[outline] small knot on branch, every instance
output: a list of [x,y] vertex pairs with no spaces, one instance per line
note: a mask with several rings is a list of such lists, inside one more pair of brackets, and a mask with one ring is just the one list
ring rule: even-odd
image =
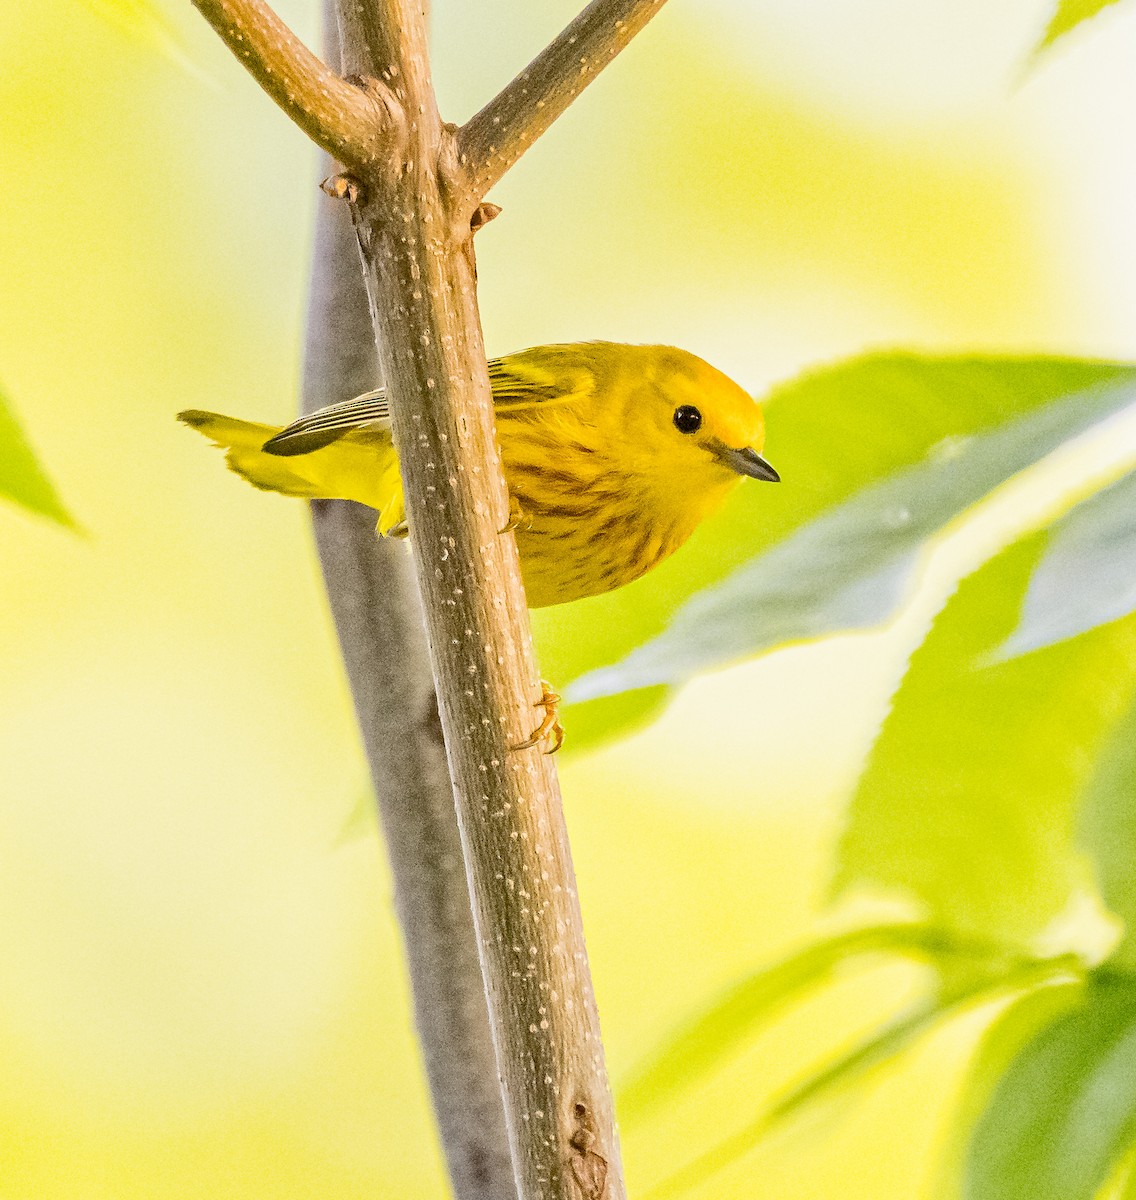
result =
[[585,1102],[578,1100],[573,1105],[573,1130],[569,1138],[569,1145],[573,1152],[570,1161],[573,1178],[587,1200],[602,1200],[606,1187],[608,1168],[607,1160],[592,1148],[597,1139],[594,1119]]
[[496,218],[503,211],[500,205],[486,201],[482,201],[475,210],[470,220],[470,229],[472,233],[476,233],[485,225]]
[[345,172],[323,179],[319,185],[322,191],[333,199],[347,202],[348,204],[355,205],[359,203],[361,194],[361,188],[357,179]]

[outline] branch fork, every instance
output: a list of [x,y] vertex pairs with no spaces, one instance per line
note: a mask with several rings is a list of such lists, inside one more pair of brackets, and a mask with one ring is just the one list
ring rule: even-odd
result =
[[[396,163],[408,122],[405,85],[395,61],[380,67],[377,76],[337,73],[302,43],[264,0],[191,0],[262,87],[303,131],[344,166],[367,175],[383,162]],[[594,0],[541,54],[463,127],[447,126],[456,143],[456,163],[472,217],[489,190],[660,9],[666,0]],[[399,11],[404,0],[381,0],[387,11]]]

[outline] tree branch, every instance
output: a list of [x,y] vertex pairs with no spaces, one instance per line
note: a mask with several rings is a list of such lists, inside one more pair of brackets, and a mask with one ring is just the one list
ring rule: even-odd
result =
[[[391,155],[359,164],[359,188],[349,190],[398,456],[478,942],[519,1200],[625,1200],[620,1155],[559,790],[553,763],[539,748],[517,751],[536,723],[540,689],[514,537],[506,531],[510,510],[494,433],[492,398],[476,300],[470,197],[453,130],[440,121],[431,84],[422,0],[337,0],[345,63],[364,77],[383,81],[401,135]],[[567,83],[550,91],[555,116],[579,88]],[[614,14],[621,6],[607,0],[588,12]],[[614,48],[623,34],[618,31],[597,43]],[[274,47],[281,58],[292,51],[283,38]]]
[[[504,1200],[515,1195],[511,1158],[460,839],[416,583],[406,545],[375,537],[375,513],[347,502],[324,501],[311,506],[315,537],[378,803],[380,822],[394,881],[395,901],[404,943],[418,1029],[438,1127],[456,1200]],[[303,389],[304,411],[374,388],[380,373],[357,244],[347,207],[321,198],[316,218]],[[325,0],[325,43],[330,61],[338,59],[333,5]]]
[[394,122],[383,88],[372,81],[361,87],[344,79],[307,48],[263,0],[191,0],[261,87],[308,136],[336,160],[355,169],[373,162],[390,149]]
[[404,546],[388,543],[377,547],[373,512],[347,502],[313,501],[315,537],[379,805],[380,823],[394,882],[395,904],[405,949],[415,1017],[438,1130],[456,1200],[506,1200],[516,1194],[495,1057],[453,799],[411,563]]
[[488,191],[551,125],[661,8],[665,0],[593,0],[564,31],[521,72],[515,79],[461,128],[458,134],[460,160],[466,169],[473,198],[480,201]]
[[476,299],[472,239],[453,139],[438,117],[430,84],[424,24],[416,0],[378,0],[374,10],[357,0],[339,0],[346,60],[369,74],[389,71],[413,120],[406,157],[392,177],[366,179],[355,215],[402,471],[408,517],[477,931],[518,1193],[522,1200],[622,1200],[624,1192],[616,1132],[559,791],[552,761],[538,750],[514,751],[536,725],[539,687],[514,537],[505,533],[509,508],[494,434],[492,404]]

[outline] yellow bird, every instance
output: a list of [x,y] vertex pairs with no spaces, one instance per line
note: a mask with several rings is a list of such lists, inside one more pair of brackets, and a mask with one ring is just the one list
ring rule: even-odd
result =
[[[765,427],[761,408],[740,386],[696,356],[672,347],[593,343],[536,347],[489,362],[498,437],[527,597],[533,607],[553,605],[613,590],[639,577],[677,550],[744,476],[777,482],[778,474],[762,456]],[[391,437],[388,406],[381,390],[319,410],[282,429],[191,409],[179,418],[227,450],[228,466],[258,487],[300,497],[353,499],[377,510],[380,535],[404,536],[407,528],[401,480]]]

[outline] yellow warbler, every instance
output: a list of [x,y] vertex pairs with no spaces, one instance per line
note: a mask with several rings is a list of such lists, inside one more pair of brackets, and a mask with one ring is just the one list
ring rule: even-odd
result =
[[[776,482],[778,475],[762,457],[764,426],[761,408],[739,385],[694,355],[673,347],[593,343],[536,347],[489,363],[497,430],[527,596],[532,607],[552,605],[612,590],[641,576],[680,547],[709,513],[718,507],[743,475]],[[300,497],[351,499],[379,510],[378,533],[399,536],[407,532],[403,493],[384,394],[380,390],[322,409],[282,429],[195,410],[180,413],[180,419],[226,449],[229,466],[257,487]]]

